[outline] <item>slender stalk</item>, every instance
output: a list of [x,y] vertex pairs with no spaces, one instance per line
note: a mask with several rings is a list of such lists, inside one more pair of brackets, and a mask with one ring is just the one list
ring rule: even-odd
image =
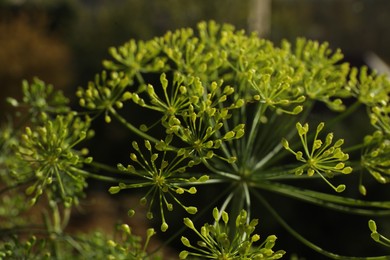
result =
[[262,196],[256,191],[252,192],[256,198],[261,202],[274,217],[279,223],[281,225],[292,235],[298,240],[305,245],[315,251],[319,253],[332,259],[349,260],[384,260],[389,259],[389,256],[364,257],[355,257],[345,256],[339,255],[329,251],[325,250],[307,239],[300,234],[284,221],[284,220],[274,209],[263,196]]
[[107,182],[113,182],[115,183],[122,182],[130,181],[126,179],[121,179],[117,177],[111,177],[97,174],[74,167],[70,167],[72,171],[73,172],[83,176],[87,178],[91,178]]
[[248,161],[248,157],[252,154],[254,147],[256,146],[254,142],[257,134],[259,130],[259,126],[261,122],[261,118],[264,114],[266,110],[267,106],[259,102],[259,106],[253,119],[251,129],[249,133],[248,138],[246,145],[246,150],[244,154],[244,161]]
[[159,140],[153,137],[142,131],[129,122],[118,113],[117,112],[114,108],[110,107],[108,111],[123,125],[128,129],[139,136],[154,143],[158,143],[159,141]]
[[[289,185],[267,181],[261,181],[263,182],[258,182],[251,185],[256,187],[288,196],[294,198],[324,207],[344,212],[357,214],[362,215],[369,215],[386,216],[390,215],[390,202],[370,201],[365,201],[356,199],[348,198],[330,194],[299,188],[294,187]],[[373,208],[372,207],[386,210],[380,210],[364,209],[367,208]]]

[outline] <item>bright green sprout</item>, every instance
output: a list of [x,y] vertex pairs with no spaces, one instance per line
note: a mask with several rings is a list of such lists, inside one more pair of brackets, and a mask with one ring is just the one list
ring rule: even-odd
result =
[[287,140],[283,138],[282,143],[285,149],[294,154],[297,160],[304,163],[304,165],[300,166],[295,169],[295,174],[300,175],[306,172],[308,176],[313,176],[315,173],[321,176],[321,178],[337,192],[341,192],[345,190],[345,185],[342,184],[336,187],[328,181],[324,175],[332,176],[336,173],[348,174],[352,172],[352,168],[348,166],[345,166],[345,162],[349,159],[349,155],[343,152],[340,147],[344,143],[343,139],[340,139],[333,144],[333,133],[329,133],[326,137],[324,142],[320,139],[318,139],[318,136],[325,124],[321,122],[317,127],[316,132],[311,146],[310,147],[308,138],[309,126],[307,123],[302,126],[298,121],[296,126],[304,151],[298,151],[296,152],[291,149]]
[[184,218],[184,224],[198,235],[201,240],[196,242],[194,246],[186,237],[182,236],[181,240],[184,245],[189,248],[189,251],[184,250],[179,254],[180,259],[185,259],[190,256],[199,257],[205,259],[261,259],[281,259],[285,253],[284,250],[272,251],[277,237],[273,235],[268,236],[261,244],[257,245],[253,244],[260,240],[260,236],[254,232],[259,220],[254,219],[249,222],[248,216],[246,210],[241,210],[235,221],[235,229],[230,231],[229,215],[226,211],[219,212],[217,208],[214,208],[213,215],[215,222],[213,225],[207,223],[201,227],[200,232],[196,229],[192,221],[188,218]]

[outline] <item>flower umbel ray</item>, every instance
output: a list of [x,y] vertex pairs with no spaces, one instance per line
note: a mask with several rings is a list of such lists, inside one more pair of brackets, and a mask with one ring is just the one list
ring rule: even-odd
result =
[[[168,229],[168,225],[165,220],[164,209],[171,211],[173,210],[172,200],[178,204],[190,214],[196,214],[197,208],[193,206],[185,206],[176,196],[184,193],[195,194],[197,191],[195,187],[185,188],[183,186],[191,185],[194,183],[200,183],[208,180],[208,176],[204,175],[198,178],[179,176],[185,173],[186,169],[196,164],[183,149],[180,149],[172,160],[168,161],[167,151],[164,150],[159,153],[155,153],[150,142],[146,139],[143,144],[149,154],[149,159],[144,155],[136,141],[132,142],[132,146],[136,150],[137,154],[133,153],[130,154],[130,159],[138,165],[137,169],[132,165],[124,166],[118,163],[118,169],[141,179],[137,182],[125,183],[119,183],[118,186],[113,186],[108,190],[112,195],[124,189],[148,187],[152,188],[141,198],[140,203],[144,205],[149,203],[147,218],[153,218],[152,209],[153,204],[157,198],[159,204],[161,216],[161,229],[164,233]],[[149,197],[150,201],[148,202]]]
[[302,145],[304,151],[295,151],[291,149],[287,140],[283,138],[282,143],[285,149],[295,155],[296,159],[304,164],[295,169],[295,175],[301,175],[305,170],[308,176],[313,176],[315,172],[320,175],[323,180],[337,192],[341,192],[345,190],[346,186],[342,184],[336,187],[328,181],[324,174],[329,177],[332,177],[336,173],[348,174],[352,172],[352,168],[348,166],[345,166],[345,162],[349,159],[349,155],[345,153],[340,149],[345,140],[339,139],[333,145],[333,133],[328,133],[324,142],[317,137],[325,125],[323,122],[318,125],[311,146],[310,146],[307,134],[309,131],[309,126],[306,122],[302,127],[302,124],[298,122],[296,126]]

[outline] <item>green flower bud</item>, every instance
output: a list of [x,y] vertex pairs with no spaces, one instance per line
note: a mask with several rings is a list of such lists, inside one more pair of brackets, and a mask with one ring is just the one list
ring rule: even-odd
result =
[[166,232],[168,228],[168,224],[165,222],[163,222],[161,226],[161,230],[162,232]]
[[116,194],[116,193],[120,192],[121,188],[118,186],[113,186],[109,188],[109,192],[112,194]]
[[181,242],[184,243],[182,244],[188,247],[189,247],[191,246],[190,242],[186,237],[182,236],[181,238]]
[[188,207],[186,207],[185,210],[190,214],[196,214],[197,212],[197,208],[192,206]]

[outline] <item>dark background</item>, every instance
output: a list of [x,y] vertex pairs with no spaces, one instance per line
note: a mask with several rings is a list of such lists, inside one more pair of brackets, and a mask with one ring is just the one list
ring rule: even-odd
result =
[[[0,122],[5,120],[10,111],[5,101],[6,96],[20,96],[20,88],[22,79],[30,80],[36,76],[64,91],[68,96],[73,97],[77,86],[84,86],[102,69],[101,60],[108,57],[107,51],[110,46],[117,46],[132,38],[146,40],[163,34],[167,31],[183,27],[195,27],[199,21],[212,19],[218,22],[227,22],[247,31],[258,29],[260,35],[273,41],[277,45],[283,39],[294,41],[296,37],[304,37],[321,41],[328,41],[332,49],[341,48],[347,61],[357,66],[365,64],[372,65],[372,57],[378,56],[384,61],[390,63],[390,0],[261,0],[266,9],[256,5],[256,0],[82,0],[28,0],[0,0]],[[319,243],[323,248],[341,250],[337,252],[363,252],[364,248],[373,246],[366,226],[357,227],[356,230],[345,230],[340,223],[348,222],[348,216],[332,215],[326,216],[328,211],[304,204],[297,205],[284,199],[282,205],[278,205],[278,198],[274,197],[275,206],[286,215],[299,215],[305,219],[297,219],[291,223],[302,229],[308,237],[322,233]],[[298,243],[288,240],[288,235],[275,231],[279,238],[277,247],[296,252],[308,259],[320,259],[320,256],[310,256],[311,252]],[[367,241],[362,241],[356,236],[356,241],[346,240],[342,245],[337,238],[353,234],[363,234],[366,229]],[[256,15],[256,11],[269,15],[260,17]],[[308,223],[307,230],[302,223]],[[363,217],[360,222],[366,223]],[[326,218],[326,222],[319,222]],[[271,221],[264,218],[264,222]],[[260,228],[263,222],[261,218]]]

